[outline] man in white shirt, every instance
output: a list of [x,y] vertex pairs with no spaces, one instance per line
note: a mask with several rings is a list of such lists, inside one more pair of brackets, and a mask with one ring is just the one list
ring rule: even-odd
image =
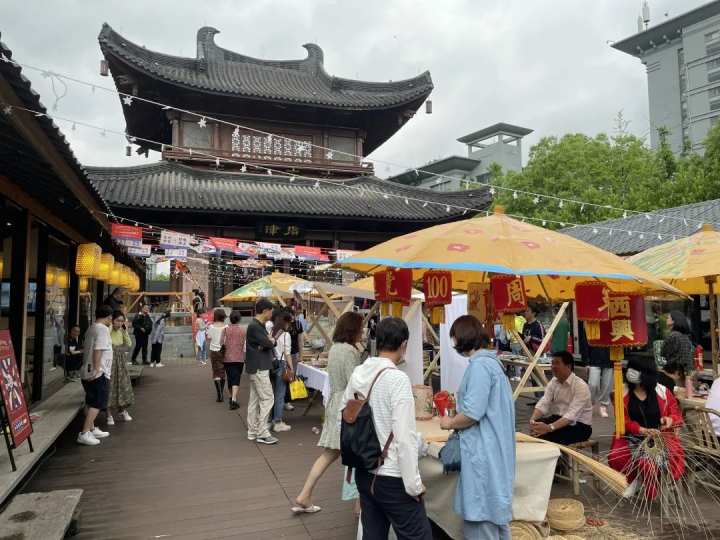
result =
[[380,445],[384,446],[392,433],[393,438],[388,448],[387,457],[377,471],[355,470],[355,480],[360,496],[363,539],[374,539],[387,538],[391,522],[398,538],[418,540],[432,540],[432,533],[421,497],[425,490],[418,468],[418,435],[416,430],[414,402],[410,380],[397,366],[402,360],[407,347],[409,332],[405,322],[398,318],[386,318],[378,324],[376,334],[378,357],[369,358],[354,370],[344,394],[341,410],[355,394],[366,396],[375,377],[381,370],[386,369],[377,379],[369,400],[376,432]]
[[572,354],[566,351],[553,352],[552,365],[553,379],[549,382],[544,395],[536,405],[530,420],[530,429],[533,436],[563,445],[568,445],[588,440],[592,433],[592,407],[591,394],[587,383],[573,373],[574,361]]
[[86,415],[82,431],[78,435],[77,442],[84,445],[93,446],[100,444],[100,439],[108,437],[109,433],[101,430],[93,425],[100,410],[106,409],[109,395],[109,383],[111,375],[113,356],[112,346],[109,328],[112,318],[112,308],[107,305],[100,305],[96,311],[96,321],[87,331],[85,335],[84,353],[84,361],[81,373],[82,383],[85,390]]

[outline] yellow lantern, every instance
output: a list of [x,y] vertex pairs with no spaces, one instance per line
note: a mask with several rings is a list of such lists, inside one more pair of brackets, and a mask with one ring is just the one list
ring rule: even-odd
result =
[[107,282],[110,277],[113,267],[115,263],[114,256],[108,253],[103,253],[101,256],[97,274],[96,273],[94,277],[100,281]]
[[99,269],[100,260],[102,252],[100,246],[94,243],[87,243],[78,245],[75,267],[75,271],[78,276],[85,277],[92,277],[96,275]]
[[0,253],[0,281],[3,277],[4,265],[4,255],[1,251]]
[[125,273],[123,282],[123,286],[126,288],[130,289],[133,285],[134,281],[133,278],[134,274],[132,270],[128,267],[125,268]]
[[53,266],[49,265],[46,268],[46,287],[53,287],[56,283],[57,272],[57,268]]
[[121,281],[120,279],[121,275],[121,269],[122,265],[118,263],[115,263],[111,272],[109,280],[109,284],[115,286],[121,286]]
[[56,286],[60,289],[69,289],[69,272],[66,270],[58,268],[56,274],[55,280]]
[[79,280],[79,291],[82,292],[88,292],[89,288],[89,278],[85,277],[80,277]]

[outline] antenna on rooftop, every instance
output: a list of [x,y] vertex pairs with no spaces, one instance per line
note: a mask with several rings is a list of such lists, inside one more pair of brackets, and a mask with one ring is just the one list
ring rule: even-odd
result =
[[646,29],[648,28],[650,21],[650,11],[649,4],[647,0],[643,0],[642,9],[642,17],[645,28]]

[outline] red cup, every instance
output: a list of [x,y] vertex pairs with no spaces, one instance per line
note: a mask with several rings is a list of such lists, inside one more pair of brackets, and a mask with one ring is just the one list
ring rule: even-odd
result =
[[449,395],[447,391],[442,391],[435,394],[433,398],[433,401],[438,411],[439,416],[445,416],[449,401]]

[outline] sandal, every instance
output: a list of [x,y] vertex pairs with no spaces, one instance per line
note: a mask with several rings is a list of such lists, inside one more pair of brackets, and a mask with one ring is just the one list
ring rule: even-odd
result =
[[298,505],[291,508],[292,513],[297,515],[305,513],[309,514],[313,514],[321,511],[321,507],[317,506],[318,505],[302,506]]

